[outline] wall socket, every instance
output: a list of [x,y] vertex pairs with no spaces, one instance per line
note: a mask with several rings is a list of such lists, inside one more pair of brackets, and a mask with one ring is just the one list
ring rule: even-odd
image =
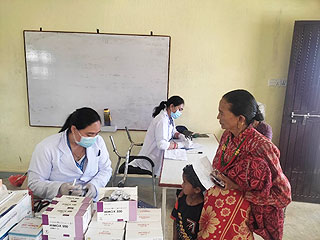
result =
[[287,80],[279,79],[272,79],[268,80],[268,86],[282,87],[286,87],[287,83]]

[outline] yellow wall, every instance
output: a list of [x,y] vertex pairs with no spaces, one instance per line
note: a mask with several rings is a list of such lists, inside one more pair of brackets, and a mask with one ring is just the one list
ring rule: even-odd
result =
[[[312,20],[319,19],[320,0],[155,0],[0,0],[0,151],[0,171],[27,171],[32,152],[36,144],[45,137],[57,132],[57,128],[38,128],[29,126],[23,40],[23,30],[37,30],[41,27],[45,30],[92,32],[99,28],[100,32],[115,33],[149,34],[151,30],[156,34],[170,35],[172,37],[170,67],[170,86],[169,95],[178,94],[185,98],[186,104],[184,114],[176,123],[183,123],[194,131],[222,133],[216,119],[218,102],[223,94],[232,89],[245,88],[252,92],[260,102],[266,103],[267,109],[267,121],[272,125],[274,132],[274,142],[278,145],[285,92],[285,88],[267,87],[268,79],[286,79],[289,61],[294,20]],[[119,144],[119,151],[123,153],[129,145],[123,130],[114,134],[114,138]],[[133,132],[133,138],[137,141],[143,141],[144,132]],[[115,158],[111,150],[107,133],[102,133],[114,162]]]

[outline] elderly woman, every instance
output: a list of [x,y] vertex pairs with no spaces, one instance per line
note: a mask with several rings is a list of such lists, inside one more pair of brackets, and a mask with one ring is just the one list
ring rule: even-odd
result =
[[198,239],[253,239],[253,232],[261,236],[265,239],[282,239],[284,218],[283,209],[291,202],[291,190],[290,185],[280,166],[279,159],[280,153],[277,147],[270,141],[255,130],[251,125],[254,120],[261,121],[263,118],[255,99],[247,90],[234,90],[224,95],[219,104],[219,112],[218,117],[220,125],[225,131],[222,136],[216,155],[213,161],[213,175],[216,180],[220,180],[222,185],[217,184],[207,191],[203,208],[200,220],[200,231],[198,235]]

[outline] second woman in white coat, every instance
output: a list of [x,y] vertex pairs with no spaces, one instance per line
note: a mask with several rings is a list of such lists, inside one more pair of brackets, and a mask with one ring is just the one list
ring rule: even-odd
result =
[[[150,158],[154,163],[154,174],[158,176],[160,175],[161,166],[163,158],[164,151],[168,149],[173,149],[185,147],[183,142],[174,142],[173,139],[176,138],[180,138],[181,140],[185,140],[185,136],[177,132],[174,120],[181,116],[184,106],[184,101],[181,97],[177,96],[172,96],[166,101],[162,101],[159,106],[155,107],[152,117],[154,118],[148,128],[142,148],[139,154],[141,156],[146,156]],[[128,173],[149,174],[151,175],[151,167],[150,163],[145,160],[141,159],[136,159],[129,163]],[[124,165],[122,165],[118,171],[124,173]]]

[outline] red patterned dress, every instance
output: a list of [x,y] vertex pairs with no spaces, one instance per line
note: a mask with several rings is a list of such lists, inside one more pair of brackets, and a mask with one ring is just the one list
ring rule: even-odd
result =
[[277,147],[268,139],[250,126],[236,138],[229,131],[225,131],[222,137],[215,157],[213,163],[213,167],[217,169],[236,183],[242,190],[221,190],[217,187],[210,188],[206,193],[204,205],[199,223],[200,227],[200,231],[198,235],[199,240],[205,239],[238,240],[253,239],[252,231],[268,240],[278,239],[282,239],[284,218],[283,213],[283,208],[287,206],[291,200],[291,190],[289,182],[283,173],[279,161],[280,153]]

